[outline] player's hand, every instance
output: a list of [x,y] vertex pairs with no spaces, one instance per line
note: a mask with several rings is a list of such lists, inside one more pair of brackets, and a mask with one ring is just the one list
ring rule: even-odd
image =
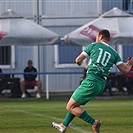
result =
[[133,57],[128,57],[127,62],[127,64],[132,65],[133,65]]

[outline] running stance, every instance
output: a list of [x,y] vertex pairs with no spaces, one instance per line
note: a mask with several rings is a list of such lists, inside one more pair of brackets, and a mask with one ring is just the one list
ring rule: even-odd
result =
[[133,64],[133,58],[127,60],[127,63],[125,64],[122,62],[120,57],[116,51],[111,47],[110,47],[108,43],[110,38],[110,34],[108,30],[104,29],[97,34],[96,38],[96,42],[88,45],[85,49],[76,59],[76,64],[80,66],[85,58],[89,56],[90,58],[90,62],[86,76],[86,77],[82,82],[81,84],[75,91],[72,95],[67,104],[66,108],[68,112],[63,122],[60,124],[53,122],[52,121],[52,125],[62,133],[65,133],[67,128],[69,124],[75,117],[76,116],[83,120],[84,121],[92,125],[92,129],[94,130],[94,133],[100,133],[100,129],[101,121],[94,118],[83,109],[85,108],[80,107],[80,105],[84,105],[93,98],[99,95],[101,95],[104,90],[104,88],[106,81],[107,77],[109,74],[111,67],[112,69],[113,64],[115,64],[120,71],[125,74],[129,72]]

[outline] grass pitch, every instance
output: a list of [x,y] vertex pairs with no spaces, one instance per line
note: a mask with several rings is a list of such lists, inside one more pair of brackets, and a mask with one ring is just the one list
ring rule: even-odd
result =
[[[20,99],[12,100],[14,99],[10,99],[8,100],[1,100],[0,103],[0,133],[59,133],[56,129],[51,126],[52,121],[59,122],[61,122],[65,116],[66,112],[65,108],[67,101],[56,101],[41,99],[26,99],[22,100]],[[133,131],[133,103],[132,99],[124,99],[120,100],[91,100],[88,104],[84,106],[85,108],[94,118],[102,120],[101,133],[132,133]],[[93,133],[90,125],[84,122],[78,118],[75,118],[70,125],[67,130],[67,133]]]

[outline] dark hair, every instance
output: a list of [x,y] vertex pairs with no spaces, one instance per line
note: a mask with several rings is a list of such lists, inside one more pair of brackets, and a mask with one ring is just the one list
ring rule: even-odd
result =
[[106,39],[108,42],[110,38],[110,34],[108,30],[104,29],[100,31],[99,34],[99,35],[103,35],[101,36]]
[[29,61],[26,63],[31,64],[33,63],[32,60],[27,60]]

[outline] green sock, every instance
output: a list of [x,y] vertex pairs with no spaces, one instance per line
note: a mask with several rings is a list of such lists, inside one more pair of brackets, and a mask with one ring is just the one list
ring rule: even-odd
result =
[[95,119],[90,116],[85,110],[79,117],[80,118],[86,122],[91,124],[92,125],[94,123]]
[[74,119],[75,115],[74,115],[69,112],[68,112],[63,122],[62,123],[63,125],[67,127],[72,120]]

